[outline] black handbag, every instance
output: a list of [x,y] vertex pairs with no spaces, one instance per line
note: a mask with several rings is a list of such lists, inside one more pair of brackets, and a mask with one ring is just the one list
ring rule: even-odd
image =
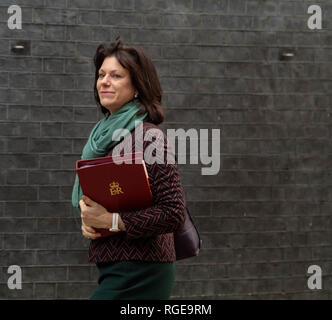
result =
[[199,234],[197,229],[192,219],[187,207],[185,207],[185,221],[183,226],[178,230],[173,233],[174,237],[174,243],[176,255],[176,260],[179,260],[196,256],[198,255],[201,247],[202,241]]

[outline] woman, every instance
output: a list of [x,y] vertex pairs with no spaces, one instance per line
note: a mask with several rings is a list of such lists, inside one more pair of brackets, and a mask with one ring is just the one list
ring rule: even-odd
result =
[[[84,237],[91,239],[89,250],[89,261],[96,263],[100,273],[98,281],[99,287],[90,299],[169,299],[175,276],[174,264],[175,256],[173,232],[183,225],[185,203],[183,190],[176,164],[166,162],[168,149],[166,135],[157,127],[164,119],[161,103],[162,92],[159,80],[153,63],[140,48],[126,46],[119,40],[108,45],[103,44],[98,47],[94,58],[95,68],[95,76],[94,93],[96,101],[105,117],[95,125],[82,152],[82,159],[94,158],[122,153],[119,142],[113,137],[114,130],[123,128],[131,131],[120,144],[126,144],[125,151],[141,151],[134,147],[141,145],[144,152],[153,146],[158,148],[153,154],[163,154],[164,163],[153,162],[144,155],[154,204],[146,209],[120,213],[109,212],[101,205],[83,195],[77,177],[74,184],[72,200],[74,206],[81,208],[82,232]],[[95,228],[107,228],[113,231],[114,235],[102,238]],[[143,131],[143,135],[135,135],[139,129]],[[156,136],[156,132],[160,133],[154,141],[150,136]],[[140,137],[144,136],[144,142]]]

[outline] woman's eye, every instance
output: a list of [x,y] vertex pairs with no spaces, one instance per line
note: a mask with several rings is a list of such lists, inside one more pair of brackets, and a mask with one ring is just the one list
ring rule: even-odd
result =
[[[121,78],[121,75],[117,74],[114,74],[110,76],[113,78],[117,78],[115,79]],[[102,73],[98,75],[98,78],[101,79],[105,77],[105,74],[102,74]]]

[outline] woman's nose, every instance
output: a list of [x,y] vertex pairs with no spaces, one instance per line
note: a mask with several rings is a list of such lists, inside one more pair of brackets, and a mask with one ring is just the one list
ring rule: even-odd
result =
[[109,76],[107,75],[105,75],[102,79],[101,83],[104,85],[110,85],[111,84],[111,80]]

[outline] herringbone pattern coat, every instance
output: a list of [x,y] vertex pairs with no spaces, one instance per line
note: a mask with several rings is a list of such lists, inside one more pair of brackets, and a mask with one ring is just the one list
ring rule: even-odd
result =
[[[89,249],[89,261],[97,263],[113,261],[128,260],[135,260],[165,262],[170,262],[175,261],[175,256],[173,232],[181,226],[184,222],[184,214],[185,202],[183,189],[179,176],[174,154],[172,147],[168,145],[166,136],[163,131],[153,124],[144,122],[124,138],[124,140],[108,153],[112,155],[121,154],[128,152],[141,151],[145,152],[144,157],[149,178],[150,185],[153,197],[153,206],[143,210],[119,213],[126,227],[126,232],[120,232],[113,236],[94,240],[91,241]],[[148,154],[150,154],[158,160],[153,163]],[[147,151],[155,149],[152,153]]]

